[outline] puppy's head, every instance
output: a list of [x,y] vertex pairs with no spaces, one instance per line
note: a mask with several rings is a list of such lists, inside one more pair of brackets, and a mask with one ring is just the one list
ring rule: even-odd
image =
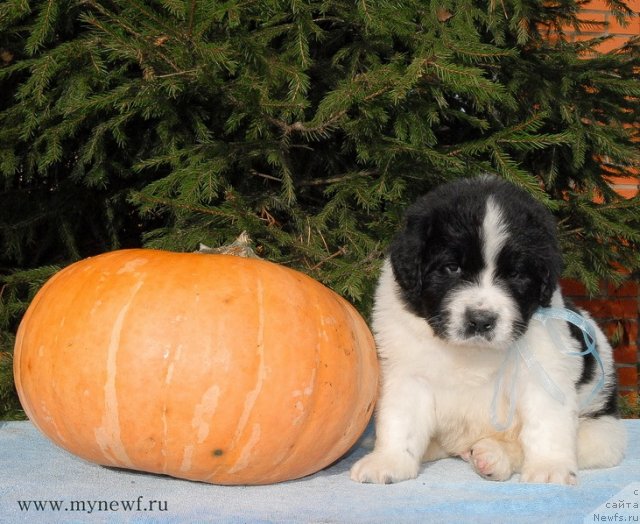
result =
[[523,334],[532,315],[539,306],[548,306],[558,283],[562,262],[556,239],[556,223],[550,212],[524,191],[495,177],[486,177],[454,182],[440,187],[424,196],[408,209],[403,226],[392,242],[390,254],[394,276],[400,287],[402,298],[409,310],[425,319],[438,337],[458,345],[487,346],[506,346]]

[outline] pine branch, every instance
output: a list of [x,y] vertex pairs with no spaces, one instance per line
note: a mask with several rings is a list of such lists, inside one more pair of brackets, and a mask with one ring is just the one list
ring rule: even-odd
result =
[[27,53],[32,56],[46,44],[54,30],[58,13],[59,2],[55,0],[46,0],[43,4],[38,14],[34,28],[26,42],[25,48]]

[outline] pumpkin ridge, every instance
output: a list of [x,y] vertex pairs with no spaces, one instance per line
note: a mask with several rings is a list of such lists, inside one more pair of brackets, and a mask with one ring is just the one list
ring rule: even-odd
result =
[[128,300],[116,317],[111,333],[111,337],[108,343],[106,368],[107,372],[107,381],[104,387],[104,405],[103,425],[95,430],[96,442],[107,460],[118,463],[129,468],[133,467],[133,463],[127,453],[121,439],[121,429],[119,419],[118,397],[116,388],[117,362],[117,357],[120,346],[120,340],[126,315],[131,305],[145,282],[141,281],[135,285]]
[[[266,374],[265,363],[265,350],[264,346],[265,324],[264,285],[259,276],[256,280],[256,288],[258,317],[256,350],[259,360],[257,367],[256,386],[245,396],[245,402],[242,413],[239,420],[237,429],[233,438],[230,448],[235,449],[239,446],[238,442],[243,433],[249,421],[253,409],[264,384]],[[248,462],[250,447],[256,443],[256,439],[255,434],[257,425],[259,432],[259,426],[255,422],[252,427],[252,432],[244,446],[238,450],[235,461],[228,471],[229,474],[234,474],[243,469],[247,466]]]

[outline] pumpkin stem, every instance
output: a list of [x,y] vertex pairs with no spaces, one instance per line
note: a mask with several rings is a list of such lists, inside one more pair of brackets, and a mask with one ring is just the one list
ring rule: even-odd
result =
[[225,254],[249,258],[260,258],[251,247],[252,242],[247,232],[243,231],[237,238],[235,241],[230,244],[222,246],[218,248],[212,248],[201,243],[199,244],[199,248],[195,253],[212,254]]

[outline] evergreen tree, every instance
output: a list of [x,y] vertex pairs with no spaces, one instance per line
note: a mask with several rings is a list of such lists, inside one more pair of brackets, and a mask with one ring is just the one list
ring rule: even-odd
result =
[[[594,291],[600,279],[617,281],[640,268],[639,201],[620,199],[606,184],[612,169],[618,174],[634,174],[640,158],[634,135],[640,97],[638,39],[616,53],[598,54],[596,39],[573,43],[563,36],[563,27],[594,25],[577,17],[583,0],[422,1],[268,0],[210,2],[191,0],[5,0],[0,10],[0,351],[10,352],[17,322],[37,287],[57,268],[79,258],[112,249],[137,245],[184,251],[195,250],[199,242],[216,247],[247,231],[261,256],[302,270],[354,301],[366,315],[383,251],[407,204],[429,188],[450,179],[491,171],[527,189],[559,216],[568,276],[579,277]],[[632,14],[624,1],[610,0],[611,12],[622,22]]]

